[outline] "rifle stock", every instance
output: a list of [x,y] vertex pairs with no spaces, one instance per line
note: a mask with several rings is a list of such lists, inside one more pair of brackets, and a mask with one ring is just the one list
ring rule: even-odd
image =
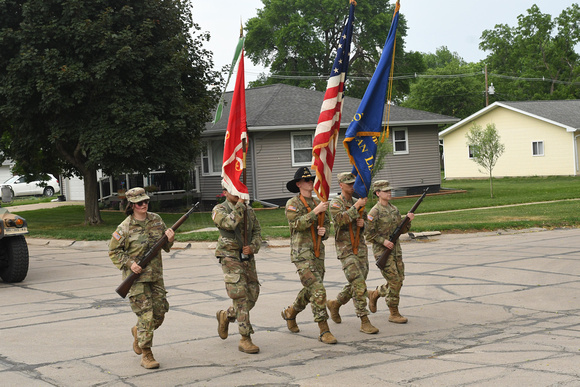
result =
[[[145,268],[158,253],[167,242],[168,239],[166,234],[164,233],[139,261],[137,264],[143,268]],[[116,292],[123,298],[125,298],[134,282],[138,279],[140,275],[131,271],[130,273],[116,289]],[[195,203],[191,209],[178,220],[171,228],[175,231],[185,222],[192,212],[196,209],[200,202]]]
[[[410,221],[409,217],[406,216],[391,235],[389,239],[394,245],[402,233],[402,230],[407,226]],[[386,248],[376,262],[376,264],[379,268],[379,269],[383,270],[387,262],[387,260],[393,249],[391,248]],[[421,196],[413,206],[408,212],[410,213],[414,213],[421,203],[426,195],[429,188],[427,187]]]

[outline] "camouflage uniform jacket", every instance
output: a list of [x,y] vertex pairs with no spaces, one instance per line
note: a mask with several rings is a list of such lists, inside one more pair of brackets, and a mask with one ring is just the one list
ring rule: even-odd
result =
[[[350,229],[349,225],[352,225],[353,235],[356,239],[357,223],[357,218],[359,217],[359,213],[354,205],[355,201],[354,199],[346,200],[341,194],[332,200],[329,206],[333,221],[336,233],[335,236],[335,242],[337,254],[337,258],[340,259],[352,254],[353,253]],[[364,227],[360,230],[359,241],[359,246],[365,245],[364,234]],[[363,210],[362,218],[366,220],[366,211]],[[363,252],[359,248],[359,253]]]
[[[385,249],[386,249],[383,244],[385,240],[388,240],[390,236],[395,230],[402,220],[398,208],[389,203],[386,207],[379,202],[371,209],[367,216],[367,226],[365,234],[367,241],[373,243],[373,253],[376,259],[380,256]],[[402,250],[398,239],[392,254],[398,258],[402,257]],[[409,231],[411,224],[410,221],[406,228],[402,230],[403,234]]]
[[248,236],[248,245],[252,247],[254,255],[258,252],[261,246],[262,241],[261,234],[261,228],[253,210],[244,204],[239,202],[234,205],[227,200],[215,206],[212,211],[212,218],[219,230],[220,234],[215,252],[216,258],[227,256],[239,259],[243,244],[245,230],[243,226],[244,213],[244,209],[248,208],[247,224]]
[[[294,262],[315,258],[314,251],[314,244],[311,230],[311,226],[314,225],[315,237],[318,238],[317,230],[318,220],[318,216],[313,211],[309,212],[300,199],[300,193],[287,201],[285,209],[285,213],[289,223],[291,235],[291,261]],[[323,226],[326,228],[326,234],[322,237],[322,241],[328,239],[330,228],[330,214],[327,210],[326,212]],[[319,201],[311,197],[312,198],[304,198],[312,211],[318,204]],[[319,259],[324,259],[324,244],[321,242]]]
[[[161,217],[158,214],[147,212],[147,218],[143,221],[134,220],[133,216],[129,216],[118,226],[109,243],[109,256],[116,267],[123,271],[123,278],[126,278],[131,272],[130,268],[133,262],[138,262],[147,252],[164,234],[167,228]],[[163,275],[161,251],[158,253],[143,270],[136,282],[153,282],[162,279]],[[162,248],[168,253],[173,243],[166,243]]]

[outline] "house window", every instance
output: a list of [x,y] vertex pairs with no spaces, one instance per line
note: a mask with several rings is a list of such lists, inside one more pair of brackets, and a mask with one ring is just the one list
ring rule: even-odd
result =
[[207,176],[217,175],[221,175],[222,170],[223,156],[223,150],[224,144],[223,140],[208,140],[206,146],[202,152],[201,158],[202,160],[202,175]]
[[292,159],[292,166],[310,166],[312,161],[312,153],[313,133],[291,133]]
[[408,137],[408,132],[406,128],[393,129],[393,155],[400,154],[409,154]]
[[544,156],[544,145],[543,141],[533,141],[532,144],[532,155],[535,156]]
[[468,148],[468,157],[469,159],[473,159],[475,158],[476,146],[474,145],[469,145]]

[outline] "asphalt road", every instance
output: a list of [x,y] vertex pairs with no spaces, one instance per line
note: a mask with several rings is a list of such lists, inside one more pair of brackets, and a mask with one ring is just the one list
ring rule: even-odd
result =
[[[381,298],[378,312],[369,318],[381,331],[375,335],[362,334],[351,302],[341,308],[342,324],[328,323],[340,343],[330,346],[317,341],[318,328],[309,309],[298,315],[299,334],[288,332],[279,312],[293,300],[301,285],[290,261],[287,241],[277,241],[263,248],[256,257],[262,293],[250,316],[256,332],[252,338],[262,351],[254,355],[239,352],[237,326],[230,324],[230,337],[223,341],[217,336],[215,312],[231,304],[225,293],[221,270],[213,256],[212,244],[181,245],[164,256],[165,277],[171,309],[162,327],[155,334],[153,353],[162,366],[157,370],[146,370],[139,365],[140,358],[132,352],[130,330],[136,319],[127,302],[113,291],[120,282],[120,273],[110,262],[104,242],[84,242],[29,240],[31,266],[27,279],[19,284],[0,283],[0,385],[7,386],[349,386],[580,386],[580,329],[580,229],[443,235],[403,243],[406,276],[399,310],[410,320],[405,326],[387,322],[388,310]],[[335,298],[345,280],[331,240],[327,242],[325,285],[330,298]],[[373,265],[367,282],[371,289],[384,282]]]

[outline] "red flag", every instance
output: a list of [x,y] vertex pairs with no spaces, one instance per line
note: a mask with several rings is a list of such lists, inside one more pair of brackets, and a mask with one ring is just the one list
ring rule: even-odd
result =
[[330,76],[327,82],[327,87],[313,141],[313,153],[312,168],[316,173],[314,188],[319,199],[323,201],[328,201],[333,167],[341,120],[344,84],[348,70],[349,56],[354,18],[354,10],[355,4],[351,3],[349,17],[346,23],[338,45],[337,53]]
[[[246,114],[245,91],[244,66],[244,52],[242,47],[238,68],[237,76],[231,104],[227,129],[225,137],[224,148],[222,172],[223,184],[229,193],[244,199],[249,200],[248,187],[239,180],[245,167],[245,154],[247,150],[247,131]],[[246,140],[246,149],[243,149],[242,140]]]

